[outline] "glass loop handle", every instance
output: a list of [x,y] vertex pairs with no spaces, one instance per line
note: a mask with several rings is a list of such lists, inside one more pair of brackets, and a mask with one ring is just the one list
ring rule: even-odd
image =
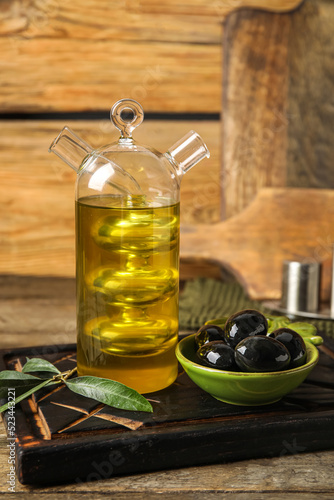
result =
[[112,121],[116,127],[121,133],[121,138],[131,138],[133,130],[143,122],[144,116],[144,112],[142,107],[137,101],[130,99],[123,99],[116,102],[111,109],[110,113],[110,117]]

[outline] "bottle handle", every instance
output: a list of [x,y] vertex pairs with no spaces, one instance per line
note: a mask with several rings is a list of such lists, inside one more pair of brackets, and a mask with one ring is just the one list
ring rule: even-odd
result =
[[132,138],[132,134],[133,130],[141,124],[144,118],[144,112],[142,107],[137,101],[130,99],[123,99],[116,102],[111,109],[110,114],[111,121],[113,122],[116,127],[121,133],[121,138]]

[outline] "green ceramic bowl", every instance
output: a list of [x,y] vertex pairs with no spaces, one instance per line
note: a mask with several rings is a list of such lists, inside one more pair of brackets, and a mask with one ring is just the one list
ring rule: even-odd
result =
[[254,406],[270,404],[278,401],[285,395],[289,393],[300,385],[318,362],[319,352],[315,346],[305,338],[307,350],[307,361],[305,365],[289,370],[277,372],[256,373],[236,372],[224,371],[203,366],[197,363],[194,334],[183,338],[178,344],[176,350],[176,355],[180,363],[189,377],[195,383],[202,389],[220,401],[236,405],[247,406]]

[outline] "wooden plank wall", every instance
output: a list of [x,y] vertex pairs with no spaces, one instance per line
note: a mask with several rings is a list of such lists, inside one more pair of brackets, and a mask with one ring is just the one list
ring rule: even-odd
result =
[[227,218],[242,212],[254,199],[261,187],[293,187],[334,189],[334,62],[334,3],[330,0],[306,0],[300,8],[288,14],[272,14],[249,9],[232,13],[226,21],[224,32],[224,71],[223,92],[224,126],[222,141],[224,145],[223,160],[224,166],[222,184],[224,196],[224,214]]
[[86,1],[70,0],[5,0],[1,2],[0,33],[1,75],[0,107],[2,111],[64,111],[105,110],[121,95],[139,99],[146,111],[191,112],[219,112],[221,108],[221,46],[222,24],[225,15],[236,7],[247,6],[261,6],[273,9],[288,10],[299,4],[301,0],[221,0],[210,2],[206,0],[113,0]]
[[[222,194],[221,171],[221,138],[219,116],[221,111],[222,75],[222,40],[224,19],[232,10],[247,6],[287,12],[300,4],[300,0],[220,0],[209,3],[205,0],[106,0],[81,2],[65,0],[2,0],[0,12],[0,209],[1,215],[0,238],[0,273],[74,276],[73,206],[74,174],[57,160],[47,153],[48,145],[64,124],[68,124],[95,147],[110,142],[110,127],[106,118],[92,119],[88,112],[106,113],[115,101],[124,97],[131,97],[140,101],[146,112],[158,114],[163,120],[147,120],[138,131],[137,139],[163,151],[191,128],[200,132],[211,150],[211,158],[185,176],[182,188],[182,223],[217,222],[221,217]],[[78,120],[71,122],[69,113],[76,113]]]

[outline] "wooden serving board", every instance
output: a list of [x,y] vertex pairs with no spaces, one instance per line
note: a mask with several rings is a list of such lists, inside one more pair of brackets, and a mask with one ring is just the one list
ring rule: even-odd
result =
[[[319,363],[307,380],[297,389],[278,403],[260,407],[239,407],[219,402],[193,384],[185,373],[181,372],[173,386],[148,396],[154,408],[153,414],[117,410],[74,394],[64,387],[55,390],[43,389],[32,398],[25,400],[15,407],[16,427],[16,462],[18,479],[24,484],[48,485],[69,482],[78,483],[120,475],[197,465],[218,463],[260,457],[272,457],[334,448],[334,384],[333,380],[334,356],[334,340],[326,339],[321,349]],[[61,371],[70,368],[76,363],[74,345],[25,348],[1,351],[0,369],[19,369],[25,362],[25,357],[42,357],[56,364]],[[7,413],[4,417],[7,426]]]
[[303,261],[309,260],[323,263],[322,284],[322,301],[328,300],[330,295],[331,273],[331,264],[334,240],[334,190],[286,188],[263,188],[252,203],[241,213],[225,221],[214,224],[203,224],[185,228],[183,234],[181,229],[181,245],[180,254],[183,259],[201,259],[217,263],[231,271],[249,294],[250,298],[259,300],[266,299],[278,300],[281,296],[282,264],[284,259]]

